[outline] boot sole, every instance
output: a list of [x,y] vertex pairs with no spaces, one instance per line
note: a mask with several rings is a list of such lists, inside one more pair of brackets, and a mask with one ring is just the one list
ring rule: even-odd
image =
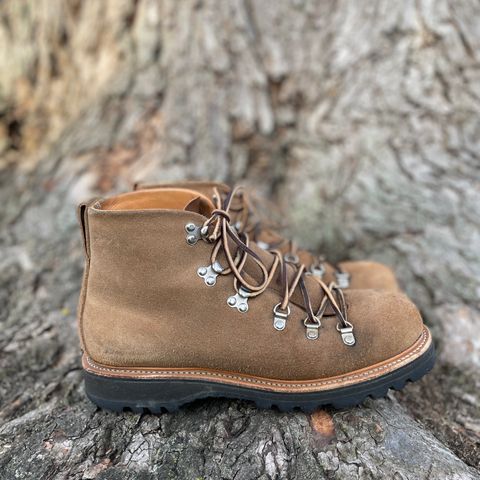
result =
[[181,406],[199,399],[215,397],[252,401],[260,408],[270,408],[277,407],[281,412],[299,409],[305,412],[311,412],[319,407],[328,405],[338,408],[350,407],[362,403],[367,397],[376,398],[384,397],[390,388],[400,390],[410,381],[417,381],[433,368],[435,361],[435,350],[432,342],[426,351],[409,363],[376,378],[342,387],[320,391],[298,392],[294,393],[265,390],[207,380],[185,379],[162,379],[127,378],[98,375],[88,371],[84,372],[86,393],[92,402],[102,408],[118,412],[131,411],[138,413],[153,413],[172,412],[178,410]]

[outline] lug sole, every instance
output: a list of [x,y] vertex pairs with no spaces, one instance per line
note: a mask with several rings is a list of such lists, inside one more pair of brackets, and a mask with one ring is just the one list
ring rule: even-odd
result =
[[295,393],[277,392],[205,380],[179,379],[147,379],[112,377],[103,376],[84,371],[86,393],[92,402],[101,408],[118,412],[131,411],[138,413],[153,413],[174,412],[184,405],[200,399],[212,397],[244,400],[254,402],[258,408],[271,408],[276,407],[281,411],[290,411],[296,408],[309,413],[319,407],[328,405],[337,408],[351,407],[362,403],[367,397],[376,398],[384,397],[390,388],[400,390],[409,382],[417,381],[433,368],[435,361],[435,350],[432,342],[428,349],[413,361],[393,371],[373,379],[342,387],[315,392],[301,392]]

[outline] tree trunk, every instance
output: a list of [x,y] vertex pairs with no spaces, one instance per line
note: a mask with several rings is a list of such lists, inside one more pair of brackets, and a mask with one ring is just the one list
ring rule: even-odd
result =
[[[432,1],[184,0],[8,0],[0,3],[0,224],[0,479],[81,479],[315,479],[319,478],[480,479],[480,160],[479,156],[480,130],[480,4],[472,0]],[[373,258],[393,265],[405,290],[422,310],[427,323],[432,327],[439,351],[438,365],[430,376],[399,393],[344,411],[325,409],[310,415],[257,410],[245,402],[214,400],[197,402],[175,414],[154,415],[114,414],[97,410],[83,395],[75,315],[83,263],[81,242],[73,211],[76,203],[95,195],[128,189],[135,180],[153,181],[190,177],[247,183],[284,206],[290,217],[293,235],[306,246],[329,253],[330,258]]]

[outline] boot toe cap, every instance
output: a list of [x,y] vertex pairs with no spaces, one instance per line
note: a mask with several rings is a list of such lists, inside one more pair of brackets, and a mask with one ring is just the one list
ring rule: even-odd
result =
[[422,318],[417,308],[402,292],[381,292],[373,290],[367,290],[358,291],[352,290],[346,294],[349,311],[349,318],[354,327],[356,338],[356,344],[354,348],[360,350],[360,356],[364,358],[361,364],[370,365],[385,361],[400,354],[410,348],[420,337],[424,330]]

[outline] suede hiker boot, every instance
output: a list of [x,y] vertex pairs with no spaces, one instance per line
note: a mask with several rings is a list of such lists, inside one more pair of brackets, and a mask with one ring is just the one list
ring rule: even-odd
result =
[[307,411],[326,404],[342,407],[359,403],[367,396],[384,396],[389,388],[402,388],[408,380],[417,380],[433,367],[434,349],[430,334],[414,305],[402,293],[370,290],[343,290],[307,272],[304,266],[286,262],[279,250],[265,251],[232,226],[231,213],[237,192],[231,192],[219,208],[197,190],[163,188],[136,191],[81,205],[78,209],[86,254],[86,265],[79,305],[79,330],[83,354],[86,394],[99,406],[118,411],[130,409],[136,412],[173,410],[198,398],[223,397],[251,400],[261,407],[278,406],[282,411],[298,407]]
[[[303,263],[311,273],[317,276],[327,283],[334,281],[341,288],[364,289],[378,289],[394,291],[400,291],[395,275],[391,269],[385,265],[378,262],[368,261],[345,261],[334,264],[327,262],[323,256],[315,255],[305,250],[297,248],[296,244],[281,235],[277,226],[267,219],[265,212],[268,208],[257,198],[242,190],[232,208],[231,216],[233,223],[239,231],[247,232],[256,244],[265,250],[278,249],[284,254],[286,260],[293,263]],[[139,184],[134,185],[135,190],[158,188],[185,188],[197,191],[208,197],[218,206],[231,190],[227,185],[218,182],[186,181],[180,182],[147,185]]]

